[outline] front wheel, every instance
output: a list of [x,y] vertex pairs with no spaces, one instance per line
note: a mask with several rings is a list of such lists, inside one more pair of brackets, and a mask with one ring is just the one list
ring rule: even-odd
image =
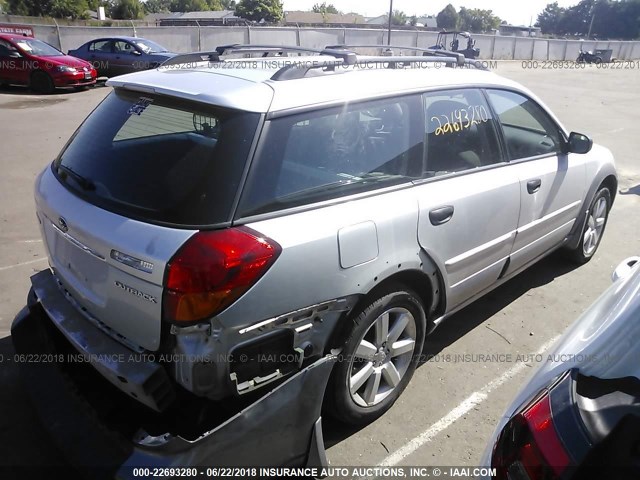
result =
[[31,89],[38,93],[48,94],[53,92],[55,88],[52,78],[44,71],[35,71],[31,76],[31,80],[30,85]]
[[385,291],[369,302],[353,318],[353,328],[343,347],[341,358],[334,370],[328,394],[328,413],[345,423],[356,424],[370,423],[388,410],[397,399],[410,381],[419,360],[425,336],[426,318],[423,307],[417,295],[406,288],[399,287]]
[[597,192],[594,198],[587,214],[587,220],[582,232],[580,242],[576,248],[568,251],[570,258],[578,264],[583,264],[589,261],[593,257],[599,246],[606,226],[611,205],[611,194],[608,188],[604,187]]

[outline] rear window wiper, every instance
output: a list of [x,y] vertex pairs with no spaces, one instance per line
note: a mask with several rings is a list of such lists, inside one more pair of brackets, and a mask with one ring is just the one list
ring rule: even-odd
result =
[[95,191],[96,187],[93,181],[79,174],[69,167],[60,164],[57,168],[58,173],[64,181],[68,176],[73,178],[76,183],[84,190],[89,191]]

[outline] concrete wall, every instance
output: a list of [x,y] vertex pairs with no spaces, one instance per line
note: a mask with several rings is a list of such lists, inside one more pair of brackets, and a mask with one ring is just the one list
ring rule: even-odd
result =
[[[220,45],[238,43],[286,44],[317,48],[332,44],[361,44],[382,45],[386,43],[388,33],[384,30],[344,28],[249,27],[135,27],[92,27],[33,25],[35,36],[65,51],[76,48],[89,40],[105,36],[123,35],[149,38],[176,52],[211,50]],[[576,60],[581,44],[584,50],[603,49],[613,49],[613,56],[622,60],[640,59],[640,42],[555,40],[527,38],[511,36],[475,35],[476,47],[480,49],[480,59],[518,60]],[[437,32],[411,31],[392,31],[391,43],[396,45],[426,47],[434,46],[437,39]],[[462,38],[461,47],[465,46]]]

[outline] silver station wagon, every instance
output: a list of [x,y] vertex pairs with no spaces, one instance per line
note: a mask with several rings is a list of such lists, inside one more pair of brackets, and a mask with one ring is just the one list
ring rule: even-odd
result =
[[[75,133],[58,157],[36,178],[35,205],[51,268],[33,276],[30,300],[46,313],[43,321],[55,327],[70,349],[92,359],[92,367],[129,397],[157,412],[168,411],[184,396],[214,401],[262,396],[326,355],[337,355],[324,398],[324,410],[349,424],[370,422],[388,410],[412,378],[426,336],[447,317],[560,247],[577,262],[587,262],[598,248],[618,186],[612,154],[586,136],[568,131],[532,92],[451,52],[419,51],[420,56],[363,56],[344,46],[314,52],[298,48],[235,45],[212,52],[177,56],[157,69],[113,78],[108,84],[114,89]],[[113,354],[132,354],[137,361],[113,361]]]

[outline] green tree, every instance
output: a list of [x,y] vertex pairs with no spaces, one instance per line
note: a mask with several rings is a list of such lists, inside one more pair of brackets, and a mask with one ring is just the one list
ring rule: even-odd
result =
[[468,31],[478,33],[488,32],[499,27],[501,19],[493,14],[492,10],[478,9],[468,9],[461,6],[459,14],[460,19],[459,28],[464,31]]
[[538,15],[536,25],[541,28],[542,33],[547,34],[554,34],[558,33],[558,27],[561,17],[566,14],[566,9],[559,7],[558,2],[554,2],[547,5],[543,11]]
[[210,10],[209,6],[206,0],[172,0],[170,7],[170,11],[175,12],[184,12],[201,11],[205,11]]
[[448,30],[456,30],[460,21],[459,14],[451,4],[448,4],[436,17],[438,28]]
[[326,2],[324,2],[320,4],[317,3],[313,5],[312,10],[312,11],[316,13],[320,13],[324,15],[329,14],[338,14],[340,13],[336,7],[332,4],[328,4],[328,6]]
[[398,10],[394,10],[392,16],[391,21],[392,25],[406,25],[407,23],[407,15],[402,11]]
[[110,16],[114,19],[124,19],[128,20],[141,18],[143,16],[144,8],[142,4],[139,0],[117,0],[114,4],[111,10]]
[[240,0],[236,6],[236,14],[241,17],[253,21],[259,21],[264,20],[265,22],[274,23],[281,21],[283,17],[283,4],[278,0]]
[[172,1],[170,0],[147,0],[144,4],[144,9],[146,13],[165,13],[170,12],[170,9]]
[[59,18],[70,18],[74,19],[81,18],[85,18],[88,5],[86,0],[7,0],[7,10],[10,14],[34,16],[49,16]]

